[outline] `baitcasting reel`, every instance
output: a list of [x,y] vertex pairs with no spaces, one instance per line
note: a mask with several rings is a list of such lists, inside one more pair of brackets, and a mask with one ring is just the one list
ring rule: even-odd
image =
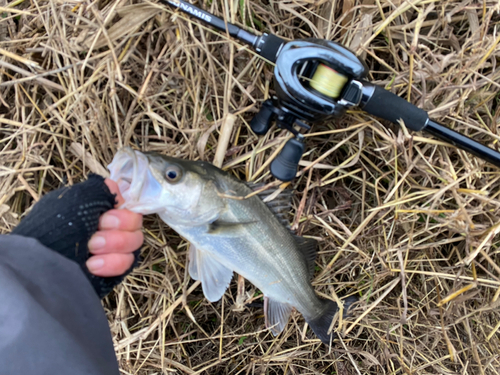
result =
[[369,69],[351,51],[333,42],[319,39],[305,39],[284,44],[278,52],[274,73],[274,87],[276,91],[276,97],[271,100],[267,100],[250,124],[253,131],[259,135],[263,135],[269,130],[272,120],[276,121],[278,127],[283,128],[293,133],[295,138],[288,140],[281,152],[273,161],[270,166],[271,173],[277,178],[283,181],[290,181],[295,177],[299,162],[305,149],[304,142],[304,136],[295,129],[295,124],[309,131],[310,127],[301,120],[311,123],[322,121],[332,117],[339,117],[358,100],[359,92],[355,86],[353,90],[348,82],[354,82],[365,77]]
[[342,116],[348,108],[358,106],[368,113],[396,124],[401,119],[408,128],[414,131],[424,131],[495,165],[500,168],[500,153],[450,129],[431,120],[426,112],[394,94],[365,80],[368,70],[367,66],[350,50],[332,41],[317,39],[296,40],[288,42],[272,34],[255,35],[225,21],[182,0],[160,0],[240,40],[254,48],[262,57],[275,64],[274,73],[274,86],[277,96],[264,102],[259,112],[250,123],[253,132],[259,135],[266,134],[274,120],[278,126],[291,132],[296,136],[287,142],[280,153],[270,165],[272,175],[281,181],[290,181],[296,176],[298,164],[304,152],[305,147],[303,134],[296,128],[311,129],[304,121],[311,123]]

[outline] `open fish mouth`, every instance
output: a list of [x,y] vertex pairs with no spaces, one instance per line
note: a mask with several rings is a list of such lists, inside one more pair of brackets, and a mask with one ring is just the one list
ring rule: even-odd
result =
[[110,172],[110,179],[116,182],[125,202],[120,208],[132,208],[140,203],[144,186],[147,180],[148,168],[149,163],[147,158],[141,153],[137,153],[129,147],[125,147],[118,151],[111,164],[107,165]]

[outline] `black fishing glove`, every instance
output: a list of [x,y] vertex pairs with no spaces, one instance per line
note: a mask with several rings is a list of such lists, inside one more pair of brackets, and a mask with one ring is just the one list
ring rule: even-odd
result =
[[90,255],[87,244],[91,237],[98,229],[99,219],[101,215],[115,206],[116,202],[115,197],[104,182],[104,178],[98,175],[92,174],[87,181],[53,191],[42,197],[39,202],[35,204],[31,211],[12,232],[12,234],[35,238],[45,246],[78,263],[101,299],[111,292],[114,287],[120,283],[138,264],[140,249],[134,252],[134,263],[123,275],[114,277],[98,277],[89,272],[86,263]]

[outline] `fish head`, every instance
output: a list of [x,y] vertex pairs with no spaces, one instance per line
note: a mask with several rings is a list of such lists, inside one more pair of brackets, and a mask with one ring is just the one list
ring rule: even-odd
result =
[[137,213],[146,214],[158,213],[164,219],[179,224],[188,223],[192,225],[208,222],[216,217],[223,204],[214,187],[213,177],[206,168],[214,167],[207,163],[184,160],[166,156],[151,152],[144,153],[125,147],[117,152],[112,162],[108,167],[110,171],[110,178],[117,183],[125,202],[120,208],[125,208]]

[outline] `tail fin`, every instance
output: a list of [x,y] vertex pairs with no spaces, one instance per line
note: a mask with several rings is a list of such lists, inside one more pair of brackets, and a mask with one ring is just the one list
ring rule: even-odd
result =
[[[333,341],[337,336],[337,334],[333,332],[329,335],[328,332],[333,318],[339,309],[337,303],[331,300],[324,300],[325,305],[325,309],[323,314],[315,319],[306,320],[311,328],[321,341],[327,345],[330,345],[331,340]],[[350,309],[353,303],[355,303],[358,299],[354,296],[350,296],[343,301],[344,305],[343,314],[343,318],[346,318],[350,316]]]

